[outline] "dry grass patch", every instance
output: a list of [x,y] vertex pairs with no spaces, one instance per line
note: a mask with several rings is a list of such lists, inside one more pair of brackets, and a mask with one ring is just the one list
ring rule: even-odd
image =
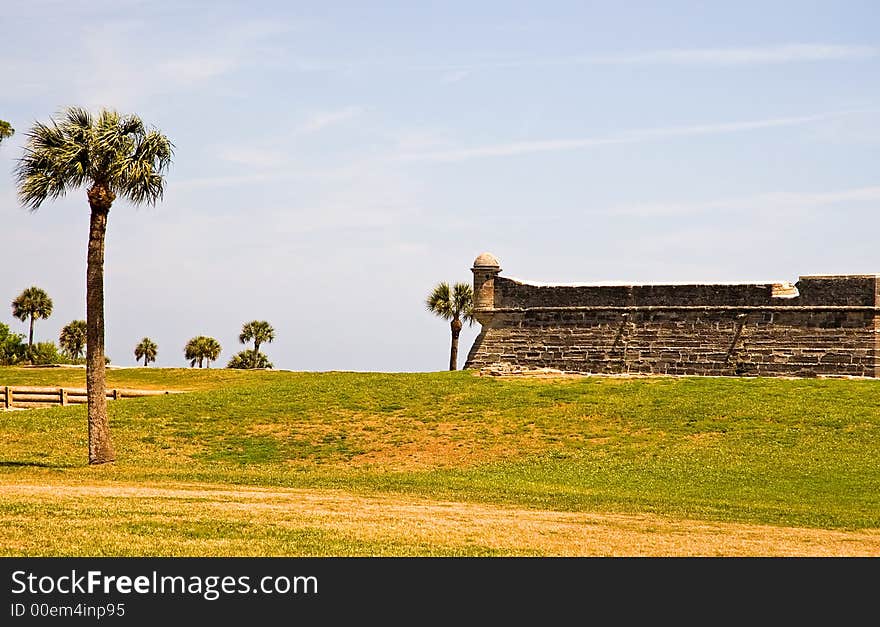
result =
[[[386,495],[366,496],[338,490],[237,488],[192,484],[40,484],[13,483],[0,486],[3,501],[0,552],[5,555],[443,555],[476,554],[598,556],[880,556],[880,529],[845,531],[699,521],[640,514],[574,513]],[[39,523],[28,514],[35,510],[42,512]]]

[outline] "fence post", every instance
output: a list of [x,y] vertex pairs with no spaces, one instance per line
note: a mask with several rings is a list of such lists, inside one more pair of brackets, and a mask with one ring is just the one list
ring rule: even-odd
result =
[[113,401],[114,400],[118,400],[119,396],[119,390],[117,389],[113,389],[112,394]]
[[5,386],[4,390],[5,392],[5,408],[8,409],[12,406],[12,391],[9,386]]
[[65,406],[68,404],[67,391],[65,388],[60,388],[60,396],[61,406]]

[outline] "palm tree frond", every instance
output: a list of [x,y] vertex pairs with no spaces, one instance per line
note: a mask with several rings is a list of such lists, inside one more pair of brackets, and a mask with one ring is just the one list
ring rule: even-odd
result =
[[147,363],[156,361],[157,353],[157,345],[149,337],[144,337],[135,348],[134,352],[136,360],[139,361],[144,358]]
[[270,322],[254,320],[243,325],[242,330],[239,336],[239,341],[243,344],[254,340],[257,344],[270,343],[275,340],[275,331]]
[[429,311],[444,319],[450,319],[454,317],[454,311],[450,294],[450,289],[449,284],[445,282],[440,282],[433,290],[426,300],[426,306]]
[[473,291],[471,285],[464,283],[456,283],[450,288],[449,283],[443,282],[436,286],[425,302],[428,310],[445,319],[461,319],[471,324],[473,323]]
[[13,136],[15,131],[14,130],[10,123],[4,120],[0,120],[0,143],[4,139]]
[[164,197],[165,178],[162,173],[170,166],[173,153],[173,144],[163,135],[156,131],[151,131],[144,136],[138,135],[136,143],[130,155],[120,162],[120,170],[115,179],[115,189],[135,204],[146,204],[153,205]]
[[472,326],[474,321],[473,314],[473,289],[471,285],[466,283],[455,283],[453,290],[453,304],[461,319]]
[[80,358],[87,341],[87,326],[85,320],[74,320],[61,329],[59,340],[59,345],[71,358],[76,359]]
[[269,361],[267,356],[260,352],[258,352],[253,349],[249,349],[240,352],[233,356],[227,364],[227,368],[234,369],[269,369],[273,368],[273,364]]
[[214,338],[203,336],[198,336],[191,339],[186,345],[184,350],[186,359],[190,361],[191,365],[206,359],[209,361],[216,361],[222,351],[220,343]]
[[68,188],[82,183],[83,178],[77,171],[76,164],[81,148],[69,140],[63,128],[53,121],[50,125],[37,122],[27,134],[23,157],[17,163],[14,173],[19,185],[19,199],[22,205],[35,211],[45,199],[62,197]]
[[125,135],[131,135],[142,136],[146,134],[144,123],[142,121],[137,115],[128,115],[122,117],[117,122],[120,132]]
[[70,106],[63,113],[63,119],[71,126],[79,129],[84,132],[89,132],[93,125],[93,118],[91,114],[87,109],[75,106]]
[[154,204],[164,196],[164,173],[170,165],[173,154],[173,144],[157,130],[147,131],[141,119],[135,115],[122,116],[114,110],[101,110],[96,117],[81,107],[71,107],[47,124],[38,121],[28,133],[23,157],[18,162],[15,169],[20,203],[34,211],[48,198],[57,198],[64,195],[67,190],[97,183],[107,185],[115,194],[124,196],[134,204]]
[[39,319],[47,319],[51,316],[53,309],[53,301],[44,290],[35,286],[31,286],[18,295],[12,302],[12,310],[13,316],[22,321],[32,316]]

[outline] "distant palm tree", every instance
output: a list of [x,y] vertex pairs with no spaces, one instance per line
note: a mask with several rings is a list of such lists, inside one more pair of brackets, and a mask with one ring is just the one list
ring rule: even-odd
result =
[[33,286],[26,289],[12,301],[12,315],[23,322],[30,319],[29,330],[28,351],[31,351],[33,347],[33,340],[34,322],[36,318],[45,319],[49,318],[53,309],[53,301],[43,289]]
[[217,360],[222,349],[218,341],[214,338],[203,336],[197,336],[188,341],[185,347],[185,358],[190,361],[191,368],[197,364],[201,369],[205,363],[210,369],[210,362]]
[[236,369],[269,369],[273,368],[273,364],[268,359],[266,355],[253,349],[249,349],[240,352],[233,356],[227,364],[227,368]]
[[109,210],[118,195],[135,205],[154,204],[163,197],[165,183],[164,172],[171,163],[173,144],[158,130],[148,130],[137,115],[123,115],[111,110],[101,110],[96,117],[83,108],[69,107],[61,115],[59,120],[52,120],[47,124],[36,122],[28,133],[23,155],[16,166],[19,199],[22,205],[36,211],[47,198],[57,199],[74,188],[86,187],[90,210],[90,222],[87,255],[86,300],[87,339],[86,350],[86,372],[88,412],[89,464],[99,464],[116,460],[107,417],[104,342],[104,265],[105,239]]
[[271,343],[275,337],[275,332],[271,324],[266,321],[258,321],[254,320],[243,325],[239,340],[243,344],[253,340],[254,344],[254,352],[259,353],[261,343]]
[[2,143],[2,140],[10,137],[14,134],[14,130],[8,122],[0,119],[0,143]]
[[144,337],[136,347],[134,352],[137,362],[144,358],[144,366],[148,368],[149,362],[156,362],[157,352],[157,346],[149,337]]
[[449,366],[450,371],[457,369],[458,346],[460,332],[465,321],[470,325],[474,323],[473,312],[473,291],[471,285],[464,283],[456,283],[451,290],[448,283],[442,282],[434,288],[426,301],[426,305],[429,311],[442,318],[450,321],[452,339]]
[[81,358],[87,339],[87,326],[85,320],[74,320],[66,325],[61,331],[59,339],[59,343],[62,349],[74,360]]

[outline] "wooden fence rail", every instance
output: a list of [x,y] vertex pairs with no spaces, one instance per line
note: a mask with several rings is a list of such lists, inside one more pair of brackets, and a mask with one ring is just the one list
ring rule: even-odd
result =
[[[27,408],[36,408],[61,405],[60,406],[83,404],[87,403],[86,388],[78,388],[44,387],[22,386],[0,386],[0,409]],[[148,390],[120,389],[107,389],[106,396],[108,400],[143,397],[169,394],[176,392],[164,390]]]

